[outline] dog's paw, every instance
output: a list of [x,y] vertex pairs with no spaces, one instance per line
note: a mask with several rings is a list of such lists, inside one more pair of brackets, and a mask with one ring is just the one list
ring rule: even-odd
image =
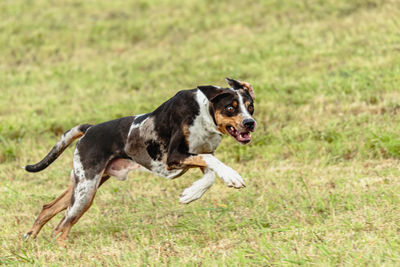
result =
[[32,231],[28,231],[30,232],[25,233],[22,238],[25,240],[27,240],[31,237],[32,233]]
[[180,196],[179,201],[182,204],[188,204],[193,201],[198,199],[206,192],[207,188],[201,187],[195,186],[197,185],[192,185],[191,187],[184,189]]
[[224,181],[228,187],[241,188],[245,187],[245,184],[241,176],[234,170],[228,167],[225,167],[219,174],[219,175]]

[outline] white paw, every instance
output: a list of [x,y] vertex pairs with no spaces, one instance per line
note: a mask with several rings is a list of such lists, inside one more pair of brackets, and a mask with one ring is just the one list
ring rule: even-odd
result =
[[245,184],[241,176],[234,170],[228,167],[227,167],[222,170],[222,171],[218,173],[221,178],[223,179],[227,186],[236,188],[240,188],[245,187]]
[[193,201],[198,199],[206,192],[208,188],[196,186],[195,184],[190,187],[185,189],[184,190],[181,194],[179,200],[179,202],[183,204],[187,204]]
[[27,240],[31,237],[32,233],[32,231],[31,231],[29,232],[28,232],[23,235],[23,239],[26,240]]

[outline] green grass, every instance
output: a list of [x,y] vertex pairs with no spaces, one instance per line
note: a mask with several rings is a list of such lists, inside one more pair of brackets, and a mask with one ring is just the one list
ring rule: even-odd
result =
[[[269,1],[103,1],[51,1],[5,0],[0,3],[0,249],[0,265],[87,266],[128,266],[159,265],[184,266],[286,266],[294,265],[337,266],[398,266],[400,262],[400,168],[400,89],[400,2],[387,0]],[[178,204],[179,193],[202,175],[193,170],[177,180],[169,181],[147,174],[132,173],[126,182],[112,180],[99,190],[93,206],[72,229],[67,248],[60,248],[51,237],[51,232],[61,218],[61,214],[47,224],[36,240],[24,241],[20,237],[31,226],[42,205],[59,195],[67,187],[72,160],[72,149],[67,150],[54,164],[39,174],[28,173],[19,167],[40,160],[52,147],[62,132],[80,123],[97,123],[123,116],[151,111],[177,91],[203,84],[223,85],[226,76],[251,82],[256,92],[255,117],[259,125],[250,146],[241,146],[226,136],[215,155],[245,177],[247,187],[239,191],[228,188],[219,180],[200,200],[186,206]]]

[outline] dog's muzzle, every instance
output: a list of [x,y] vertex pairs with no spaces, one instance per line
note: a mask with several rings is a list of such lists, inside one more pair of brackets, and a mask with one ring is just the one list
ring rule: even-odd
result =
[[251,119],[245,119],[243,122],[244,127],[248,130],[253,132],[254,131],[256,126],[256,122],[255,120],[250,118]]

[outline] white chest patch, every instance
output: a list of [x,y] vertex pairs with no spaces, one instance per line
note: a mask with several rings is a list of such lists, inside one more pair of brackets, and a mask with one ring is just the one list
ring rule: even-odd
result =
[[189,152],[194,154],[205,153],[211,153],[215,151],[220,142],[222,138],[222,134],[218,130],[209,112],[209,101],[205,95],[199,90],[198,90],[196,94],[196,100],[198,104],[200,109],[199,114],[195,119],[193,125],[189,127],[189,135],[188,139],[189,147]]

